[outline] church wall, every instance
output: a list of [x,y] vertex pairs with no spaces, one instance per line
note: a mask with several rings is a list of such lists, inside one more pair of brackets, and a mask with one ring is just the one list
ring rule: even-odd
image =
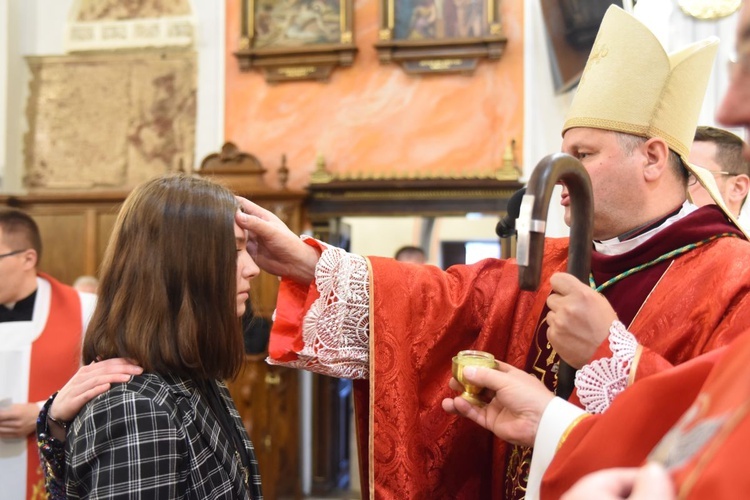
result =
[[505,0],[501,2],[501,15],[508,44],[499,61],[481,61],[473,76],[451,75],[409,76],[397,65],[380,65],[373,43],[377,42],[379,6],[378,0],[355,1],[354,38],[359,50],[351,67],[335,69],[328,82],[291,82],[269,85],[261,73],[255,71],[241,72],[232,53],[238,48],[240,24],[240,2],[227,0],[225,136],[242,149],[254,153],[269,170],[269,181],[273,183],[283,153],[287,155],[290,187],[305,187],[319,155],[324,157],[328,170],[334,173],[433,176],[444,174],[467,176],[491,172],[500,166],[503,151],[512,139],[516,140],[516,153],[520,159],[524,137],[523,122],[523,0]]

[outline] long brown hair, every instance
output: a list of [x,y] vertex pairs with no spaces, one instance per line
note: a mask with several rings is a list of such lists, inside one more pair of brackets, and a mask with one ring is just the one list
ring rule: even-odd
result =
[[177,375],[188,378],[234,378],[243,362],[243,344],[236,312],[236,268],[237,254],[234,233],[234,216],[238,204],[230,190],[209,181],[182,175],[171,175],[154,179],[135,188],[121,208],[102,263],[98,302],[83,343],[83,362],[87,364],[98,358],[126,357],[135,360],[148,372]]

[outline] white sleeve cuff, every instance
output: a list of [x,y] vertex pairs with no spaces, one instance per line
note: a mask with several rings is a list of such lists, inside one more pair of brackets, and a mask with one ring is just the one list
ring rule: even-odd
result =
[[615,320],[609,328],[609,343],[612,357],[597,359],[582,367],[576,374],[575,385],[579,399],[586,411],[593,414],[602,413],[610,406],[612,402],[628,385],[630,370],[638,349],[638,343],[634,335],[627,330],[624,324]]
[[541,417],[534,444],[526,496],[526,500],[538,500],[542,478],[554,456],[561,438],[573,422],[587,412],[582,409],[556,396],[548,404]]

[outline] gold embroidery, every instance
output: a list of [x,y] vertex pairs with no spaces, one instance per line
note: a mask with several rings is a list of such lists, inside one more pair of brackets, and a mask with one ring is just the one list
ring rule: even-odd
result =
[[[48,495],[46,489],[44,477],[37,482],[37,483],[32,486],[31,500],[48,500]],[[37,471],[41,474],[41,465]]]
[[521,499],[525,497],[533,448],[514,446],[509,456],[507,469],[505,498],[509,500],[517,499]]
[[587,63],[583,73],[581,79],[580,83],[583,84],[585,80],[587,74],[591,67],[592,67],[608,56],[609,50],[608,46],[600,42],[597,42],[592,49]]
[[585,413],[580,415],[575,419],[571,423],[565,430],[562,435],[558,443],[556,450],[558,452],[574,428],[584,419],[592,415],[588,413]]

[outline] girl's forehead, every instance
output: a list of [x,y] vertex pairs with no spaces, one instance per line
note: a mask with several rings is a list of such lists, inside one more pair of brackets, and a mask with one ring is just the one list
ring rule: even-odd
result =
[[248,230],[240,228],[235,221],[234,226],[234,235],[235,239],[245,241],[247,241],[247,231]]

